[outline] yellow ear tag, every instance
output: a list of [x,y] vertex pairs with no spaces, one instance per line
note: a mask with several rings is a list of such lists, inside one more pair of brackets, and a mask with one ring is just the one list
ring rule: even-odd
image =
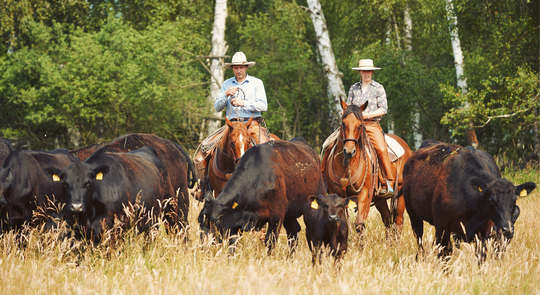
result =
[[234,204],[233,203],[232,207],[234,210],[238,205],[235,201]]
[[347,206],[348,206],[348,208],[352,210],[356,208],[357,206],[357,204],[351,200],[349,200],[349,202]]
[[478,187],[478,189],[481,193],[482,191],[481,187]]
[[316,209],[318,209],[318,204],[316,200],[314,200],[311,204],[311,208]]
[[524,197],[527,196],[527,192],[525,189],[520,192],[520,197]]
[[103,178],[103,174],[104,173],[100,172],[96,175],[96,180],[102,180]]
[[54,174],[52,177],[54,182],[56,182],[60,181],[60,179],[58,175]]

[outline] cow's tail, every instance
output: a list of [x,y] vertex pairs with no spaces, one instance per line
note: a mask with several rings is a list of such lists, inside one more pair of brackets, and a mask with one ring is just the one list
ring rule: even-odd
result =
[[188,184],[189,182],[188,188],[190,189],[194,188],[195,184],[196,184],[197,180],[195,173],[194,165],[189,155],[182,145],[174,143],[177,148],[177,149],[181,151],[185,157],[187,161],[189,173],[188,174]]

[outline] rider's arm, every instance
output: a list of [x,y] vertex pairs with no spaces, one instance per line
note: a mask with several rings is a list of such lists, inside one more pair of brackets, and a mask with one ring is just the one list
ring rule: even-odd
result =
[[264,86],[262,81],[259,79],[254,79],[252,78],[253,85],[253,89],[255,94],[254,96],[254,100],[244,100],[244,104],[243,108],[248,111],[256,111],[260,112],[267,111],[267,99]]
[[227,103],[227,97],[225,93],[225,92],[228,88],[232,86],[232,83],[229,82],[229,80],[225,80],[223,84],[217,97],[215,100],[215,104],[214,105],[215,109],[217,112],[221,111],[226,107]]

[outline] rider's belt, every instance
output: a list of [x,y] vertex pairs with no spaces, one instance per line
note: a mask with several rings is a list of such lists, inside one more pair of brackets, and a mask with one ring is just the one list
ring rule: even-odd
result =
[[[251,118],[233,118],[229,120],[232,122],[244,122],[244,123],[248,121]],[[253,121],[259,122],[260,124],[261,118],[262,117],[256,117],[252,119],[254,120]]]

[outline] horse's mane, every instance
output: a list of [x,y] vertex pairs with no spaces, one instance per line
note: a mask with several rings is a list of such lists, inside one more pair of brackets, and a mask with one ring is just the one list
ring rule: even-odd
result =
[[225,123],[225,127],[223,131],[221,139],[219,143],[219,148],[220,146],[221,150],[226,150],[226,145],[229,139],[229,135],[231,131],[231,127],[226,124]]
[[350,113],[354,114],[358,120],[363,120],[362,112],[360,108],[356,105],[352,104],[347,107],[342,116],[342,120],[346,118]]

